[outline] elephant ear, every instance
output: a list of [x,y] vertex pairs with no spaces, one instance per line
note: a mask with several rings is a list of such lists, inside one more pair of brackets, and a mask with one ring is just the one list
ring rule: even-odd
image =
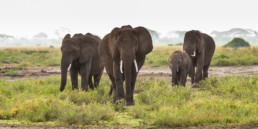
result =
[[204,45],[203,47],[204,43],[204,39],[203,35],[200,31],[196,30],[195,31],[196,35],[196,39],[198,40],[196,45],[196,49],[198,53],[202,53],[203,51]]
[[62,41],[62,45],[66,40],[71,38],[71,35],[70,34],[66,34],[63,39]]
[[201,33],[200,46],[201,47],[196,48],[199,50],[197,51],[204,52],[205,42],[205,38],[204,40],[205,36],[204,38],[205,35],[202,33]]
[[119,54],[120,56],[117,45],[117,40],[120,34],[120,28],[116,27],[117,28],[114,28],[111,32],[109,36],[109,50],[111,54],[113,61],[120,61],[120,57]]
[[152,39],[150,34],[146,28],[142,27],[137,27],[133,29],[137,30],[136,31],[138,36],[138,47],[137,58],[142,59],[144,59],[147,54],[151,52],[153,48]]

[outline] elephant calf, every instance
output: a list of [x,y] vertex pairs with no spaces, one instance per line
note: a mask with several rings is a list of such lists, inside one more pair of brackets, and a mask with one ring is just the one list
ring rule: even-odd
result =
[[189,72],[191,64],[191,59],[187,53],[180,51],[176,51],[172,53],[168,59],[168,63],[170,68],[172,72],[172,86],[174,85],[178,85],[180,81],[180,85],[185,86],[187,76]]
[[[72,89],[78,89],[78,73],[80,73],[81,77],[81,84],[82,90],[87,91],[88,89],[88,84],[92,90],[93,88],[98,86],[101,77],[104,69],[104,66],[101,61],[100,57],[98,53],[98,47],[101,40],[100,38],[89,33],[88,33],[84,35],[82,34],[76,34],[71,38],[70,34],[68,34],[64,37],[61,48],[62,55],[61,64],[61,82],[60,91],[63,91],[65,88],[67,77],[67,70],[70,64],[71,65],[70,72],[70,73],[72,85]],[[94,77],[94,86],[93,85],[92,81],[92,77]]]

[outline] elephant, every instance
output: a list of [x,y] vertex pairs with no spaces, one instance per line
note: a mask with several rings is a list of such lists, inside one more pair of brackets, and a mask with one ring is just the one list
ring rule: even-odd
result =
[[180,84],[181,86],[185,86],[187,76],[189,73],[190,68],[191,64],[191,59],[187,53],[180,51],[174,51],[170,56],[168,59],[168,64],[171,70],[172,74],[172,86],[174,85],[178,85],[180,81]]
[[[101,39],[100,38],[96,39],[97,36],[95,36],[89,33],[89,34],[82,35],[84,34],[76,34],[71,38],[71,34],[67,34],[64,38],[62,42],[61,50],[62,54],[61,63],[61,82],[60,91],[64,91],[67,79],[67,70],[69,66],[71,64],[70,73],[72,85],[72,89],[78,89],[78,72],[81,76],[81,87],[83,91],[88,91],[88,84],[91,89],[92,89],[96,88],[99,84],[104,68],[104,66],[101,61],[98,51],[98,47]],[[92,77],[94,77],[94,85],[92,82]]]
[[[192,62],[190,70],[191,84],[192,82],[193,87],[198,87],[199,81],[203,80],[206,78],[208,78],[208,70],[213,56],[215,51],[215,43],[212,37],[208,35],[197,30],[193,30],[186,32],[184,39],[183,49],[191,58]],[[196,72],[195,74],[195,67],[197,67]]]
[[[132,28],[129,24],[120,28],[116,27],[101,40],[99,47],[99,52],[102,61],[104,65],[110,80],[112,84],[111,84],[114,94],[114,98],[113,103],[119,103],[123,99],[125,99],[127,106],[134,105],[133,94],[135,86],[136,79],[139,71],[143,65],[147,54],[151,52],[153,48],[151,35],[146,28],[139,26],[141,27]],[[125,82],[126,94],[125,96],[123,85],[124,80]],[[112,89],[111,92],[112,94]]]

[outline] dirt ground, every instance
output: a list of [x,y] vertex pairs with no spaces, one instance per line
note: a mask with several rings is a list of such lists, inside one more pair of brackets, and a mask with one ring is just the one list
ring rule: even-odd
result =
[[[4,76],[4,70],[12,69],[13,68],[9,66],[5,66],[1,68],[0,69],[0,78],[3,78],[12,81],[22,78],[34,77],[35,78],[53,75],[56,76],[60,76],[60,73],[61,71],[59,67],[49,67],[41,68],[37,67],[27,68],[15,70],[17,72],[22,76]],[[227,75],[244,75],[251,76],[255,74],[258,74],[258,65],[255,65],[251,66],[232,66],[214,67],[210,67],[209,70],[209,77],[213,76],[220,77]],[[171,76],[171,72],[169,68],[167,67],[143,67],[139,72],[138,76],[143,77],[148,77],[150,76],[164,78],[170,78]],[[105,77],[106,73],[104,70],[104,75]]]
[[[147,127],[136,128],[124,127],[92,127],[94,126],[86,127],[68,126],[69,127],[59,126],[55,127],[45,126],[34,126],[16,125],[8,125],[0,124],[0,129],[143,129]],[[192,126],[188,127],[180,127],[175,129],[258,129],[258,125],[233,125],[231,126],[200,126],[196,127]],[[159,129],[169,129],[164,127],[162,128]]]

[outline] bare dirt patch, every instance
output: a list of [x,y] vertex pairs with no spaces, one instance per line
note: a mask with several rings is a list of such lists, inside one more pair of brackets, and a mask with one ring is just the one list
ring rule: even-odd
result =
[[[32,125],[34,126],[18,125],[8,125],[0,124],[0,128],[3,129],[143,129],[147,127],[134,127],[136,128],[128,127],[96,127],[92,126],[86,127],[68,126],[58,126],[54,127],[46,126],[40,126]],[[177,129],[257,129],[258,127],[258,125],[232,125],[228,126],[198,126],[180,127],[175,128]],[[167,129],[169,128],[163,127],[161,128],[163,129]]]
[[[5,66],[1,68],[0,69],[0,78],[4,78],[11,81],[16,80],[22,78],[29,78],[31,77],[36,78],[48,76],[52,75],[55,76],[60,76],[61,72],[61,69],[58,67],[44,67],[46,68],[35,67],[18,69],[13,70],[20,74],[20,76],[5,76],[3,71],[7,69],[11,69],[13,67],[11,66]],[[244,75],[251,76],[257,74],[258,74],[258,65],[254,65],[252,66],[232,66],[214,67],[210,67],[209,70],[209,74],[210,78],[212,76],[221,77],[227,75]],[[170,69],[167,67],[143,67],[139,72],[138,76],[143,77],[148,77],[150,76],[162,78],[168,78],[172,76]],[[106,73],[104,70],[104,75],[106,75]]]

